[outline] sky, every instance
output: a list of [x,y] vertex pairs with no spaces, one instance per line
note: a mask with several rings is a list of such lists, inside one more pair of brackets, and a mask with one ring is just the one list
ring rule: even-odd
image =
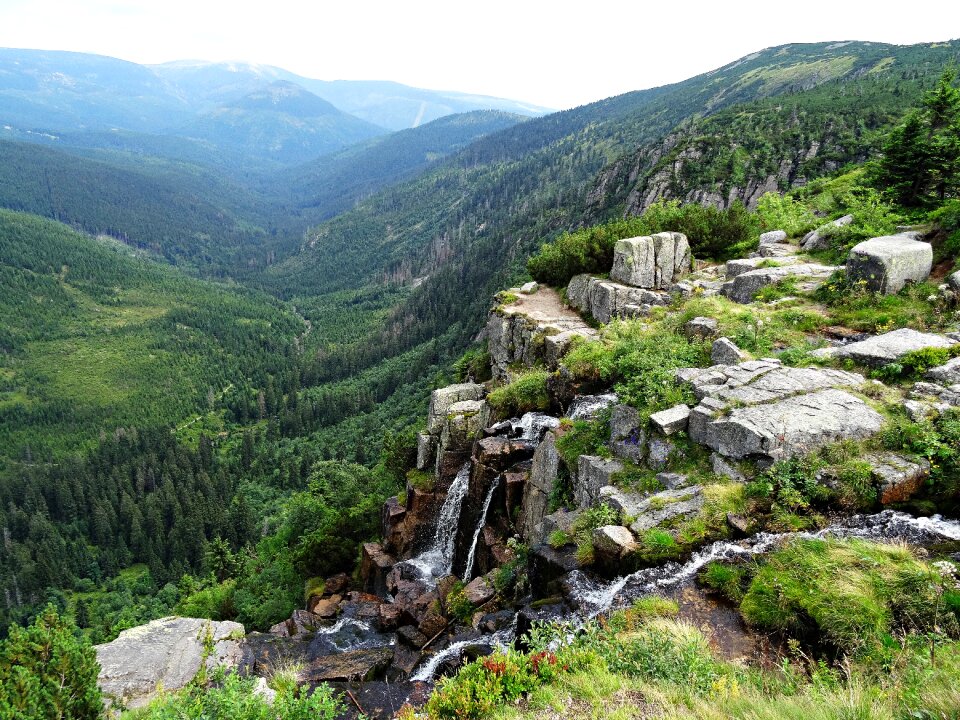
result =
[[612,0],[553,1],[529,0],[445,0],[392,0],[271,0],[254,3],[240,0],[0,0],[0,46],[90,52],[148,64],[184,59],[250,62],[277,66],[307,77],[320,79],[392,80],[413,86],[500,96],[560,110],[629,91],[675,82],[718,67],[757,50],[785,43],[855,40],[908,44],[960,38],[960,3],[950,0],[913,0],[907,5],[875,1],[735,2]]

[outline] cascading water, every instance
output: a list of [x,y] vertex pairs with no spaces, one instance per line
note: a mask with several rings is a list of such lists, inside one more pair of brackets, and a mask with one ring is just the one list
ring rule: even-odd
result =
[[505,650],[511,645],[515,636],[516,624],[516,618],[511,625],[489,636],[479,639],[472,639],[455,642],[443,650],[430,657],[410,679],[414,681],[428,682],[433,680],[439,666],[448,659],[459,655],[465,647],[481,643],[489,645],[499,650]]
[[480,534],[485,523],[486,519],[493,496],[500,483],[500,479],[499,475],[491,484],[484,501],[473,536],[471,546],[468,554],[463,578],[464,582],[469,582],[472,577],[472,571],[475,558],[475,554]]
[[472,465],[469,461],[460,469],[450,487],[438,517],[433,541],[430,547],[422,554],[404,562],[410,566],[415,568],[426,581],[431,582],[438,578],[451,572],[457,529],[464,499],[467,493]]
[[596,581],[579,571],[572,572],[569,584],[571,598],[580,606],[581,613],[588,617],[592,617],[658,589],[674,586],[691,578],[706,564],[715,560],[726,560],[736,556],[749,556],[762,554],[769,551],[788,538],[818,539],[828,536],[840,538],[859,538],[879,540],[907,540],[919,544],[947,540],[960,540],[960,522],[944,519],[939,515],[917,518],[904,513],[887,510],[873,515],[857,515],[813,533],[760,533],[738,543],[719,541],[692,555],[686,563],[670,562],[658,567],[646,568],[608,583]]
[[559,427],[560,423],[558,418],[540,412],[530,412],[525,414],[518,420],[510,420],[513,436],[537,445],[542,441],[544,435],[548,430]]

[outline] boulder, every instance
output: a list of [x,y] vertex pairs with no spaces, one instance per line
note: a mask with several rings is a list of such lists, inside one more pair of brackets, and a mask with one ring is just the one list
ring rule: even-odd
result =
[[692,258],[687,238],[681,233],[663,232],[650,236],[641,236],[618,241],[614,247],[614,260],[610,275],[612,280],[634,287],[642,288],[667,289],[678,277],[691,269]]
[[620,404],[614,407],[611,413],[610,426],[611,430],[610,445],[613,455],[619,458],[628,460],[636,464],[641,461],[645,453],[646,437],[645,431],[640,427],[640,418],[639,413],[634,407]]
[[655,476],[657,481],[666,489],[674,489],[685,486],[687,483],[688,476],[684,474],[672,472],[660,472]]
[[417,452],[416,469],[423,471],[432,469],[435,462],[435,458],[437,446],[437,436],[428,433],[420,432],[417,436]]
[[385,551],[379,543],[363,543],[361,551],[361,565],[360,572],[362,580],[362,588],[364,592],[371,593],[384,598],[387,594],[387,575],[396,563],[396,559]]
[[628,528],[616,525],[607,525],[595,529],[592,534],[592,543],[596,556],[596,560],[602,566],[611,566],[616,567],[618,561],[635,550],[637,546],[633,535]]
[[759,240],[759,245],[763,246],[763,245],[784,243],[787,239],[787,233],[782,230],[773,230],[761,234]]
[[960,269],[950,275],[947,279],[947,283],[946,283],[951,290],[956,293],[960,293]]
[[473,579],[464,587],[463,592],[465,598],[475,606],[479,607],[492,600],[495,595],[495,591],[491,584],[485,577],[481,576]]
[[380,632],[391,632],[397,629],[403,616],[403,610],[395,605],[390,603],[384,603],[378,606],[378,614],[377,625]]
[[737,459],[760,455],[776,460],[807,453],[825,444],[844,439],[862,439],[880,431],[884,418],[862,400],[842,390],[826,389],[815,392],[788,397],[767,403],[729,409],[725,402],[710,397],[713,405],[705,400],[692,411],[689,429],[691,439],[725,456]]
[[365,681],[376,679],[388,668],[394,657],[394,650],[389,647],[375,648],[341,652],[336,654],[322,656],[312,661],[303,671],[301,676],[304,681],[314,685],[324,682],[342,682]]
[[686,488],[662,491],[643,499],[636,504],[629,515],[635,518],[629,528],[638,535],[652,528],[660,526],[667,522],[676,518],[689,516],[697,513],[703,508],[704,500],[702,487],[697,485]]
[[594,420],[605,410],[618,402],[618,396],[612,392],[600,395],[579,395],[574,398],[567,409],[566,416],[572,420]]
[[484,401],[467,400],[454,403],[448,407],[448,413],[442,425],[439,446],[439,455],[453,451],[470,450],[474,441],[483,436],[483,431],[489,423],[490,415],[490,406]]
[[834,273],[839,268],[813,263],[801,263],[784,266],[767,268],[761,268],[743,273],[723,284],[721,291],[723,295],[738,303],[746,304],[752,302],[755,296],[762,288],[791,277],[796,279],[799,289],[805,291],[813,290]]
[[544,518],[558,474],[560,458],[555,445],[556,435],[552,432],[548,432],[534,453],[529,479],[525,484],[521,506],[519,528],[521,535],[528,544],[536,544],[544,539],[537,534],[536,529]]
[[925,374],[925,379],[947,385],[960,384],[960,355],[950,360],[943,365],[932,368]]
[[647,467],[655,471],[663,470],[668,466],[672,454],[676,451],[676,447],[673,442],[659,434],[652,434],[648,441],[646,463]]
[[578,466],[576,475],[573,479],[573,490],[574,500],[578,508],[587,508],[598,499],[600,488],[613,484],[612,479],[615,474],[623,471],[624,467],[619,461],[606,459],[596,456],[583,455],[578,458]]
[[[134,708],[147,704],[160,690],[177,691],[188,685],[198,673],[205,656],[207,671],[212,672],[218,665],[233,671],[246,663],[244,648],[244,627],[236,622],[174,617],[167,617],[123,631],[114,641],[94,647],[100,668],[98,683],[102,691],[114,704]],[[213,642],[213,651],[207,658],[204,646],[207,636]]]
[[734,343],[729,338],[721,337],[714,341],[711,347],[711,362],[715,365],[735,365],[749,360],[749,356],[745,353]]
[[671,299],[668,292],[645,289],[585,275],[579,275],[572,278],[568,286],[567,295],[570,304],[585,313],[589,313],[597,322],[606,323],[617,317],[632,317],[645,313],[644,309],[657,305],[668,305]]
[[846,266],[848,278],[852,282],[863,282],[868,290],[888,294],[894,294],[900,291],[908,282],[915,283],[923,282],[929,277],[933,260],[932,246],[928,243],[918,241],[903,235],[877,237],[860,243],[851,249]]
[[650,419],[651,425],[663,435],[668,436],[686,429],[689,418],[690,408],[684,404],[680,404],[671,408],[651,414]]
[[844,227],[852,223],[854,219],[853,215],[845,215],[810,232],[804,237],[801,243],[802,249],[808,251],[829,249],[830,245],[829,237],[838,229]]
[[872,477],[879,488],[880,502],[884,505],[908,501],[920,488],[930,473],[930,464],[927,460],[920,458],[912,459],[893,453],[883,453],[868,456],[864,459],[870,463]]
[[581,567],[576,555],[576,550],[572,545],[559,549],[554,549],[545,543],[532,547],[529,556],[529,564],[528,569],[531,592],[536,599],[555,597],[561,589],[561,580],[569,573]]
[[775,258],[764,257],[735,259],[728,261],[725,266],[726,279],[731,280],[738,276],[761,268],[774,267],[778,267],[797,264],[801,262],[799,258],[791,256]]
[[457,384],[434,390],[431,395],[428,411],[427,431],[431,434],[437,434],[442,431],[454,405],[466,401],[480,401],[485,395],[486,391],[482,385],[470,383]]
[[426,645],[430,638],[423,634],[414,625],[407,625],[400,627],[397,631],[398,639],[404,644],[416,650],[420,650]]
[[895,361],[908,352],[929,348],[949,348],[957,343],[942,335],[921,332],[908,328],[904,328],[873,337],[833,349],[832,357],[843,359],[850,359],[859,364],[876,367]]
[[520,287],[520,292],[525,295],[535,294],[539,289],[539,284],[535,281],[531,281],[524,284]]
[[691,340],[709,340],[716,337],[719,331],[718,321],[712,318],[706,317],[696,317],[684,324],[683,330],[684,336]]
[[736,482],[746,482],[747,478],[735,465],[714,451],[711,455],[712,470],[714,474],[721,477],[725,477]]
[[336,617],[339,612],[339,607],[344,597],[338,594],[327,597],[311,597],[307,610],[322,619],[331,619]]

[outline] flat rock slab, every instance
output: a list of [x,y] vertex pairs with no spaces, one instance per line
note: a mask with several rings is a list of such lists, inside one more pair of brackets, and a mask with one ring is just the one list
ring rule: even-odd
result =
[[925,378],[931,381],[941,383],[945,385],[952,385],[960,383],[960,356],[952,359],[943,365],[931,369],[926,373]]
[[908,282],[917,283],[925,281],[930,275],[933,257],[932,246],[928,243],[918,241],[906,235],[895,235],[874,238],[860,243],[851,249],[847,263],[847,275],[851,282],[864,282],[868,290],[888,294],[894,294],[900,291]]
[[174,617],[167,617],[123,631],[114,641],[94,647],[101,668],[98,683],[103,693],[117,702],[132,708],[145,705],[161,688],[166,691],[175,691],[183,688],[194,679],[200,669],[205,652],[204,643],[207,636],[213,639],[214,650],[206,662],[209,672],[221,665],[229,670],[237,668],[244,662],[244,626],[236,622]]
[[695,485],[690,487],[674,490],[667,490],[653,495],[638,503],[633,514],[635,520],[631,523],[630,528],[634,533],[639,534],[656,527],[676,518],[685,517],[696,514],[702,509],[704,502],[704,497],[701,485]]
[[800,289],[807,291],[815,288],[834,273],[839,268],[813,263],[801,263],[786,266],[756,269],[739,275],[723,285],[721,292],[727,297],[736,302],[744,304],[752,302],[757,292],[768,285],[773,284],[790,277],[796,278]]
[[709,397],[729,403],[744,405],[755,405],[828,388],[843,387],[857,388],[865,382],[863,375],[840,370],[808,367],[800,368],[782,366],[778,360],[764,359],[733,365],[721,365],[703,369],[690,368],[678,372],[678,379],[691,385],[695,395],[700,400]]
[[766,267],[770,266],[777,267],[798,264],[800,263],[800,259],[796,257],[789,256],[777,258],[766,257],[752,258],[746,258],[731,260],[726,263],[726,278],[730,280],[742,274],[756,270],[762,265]]
[[388,668],[394,657],[394,649],[387,647],[375,648],[343,652],[318,658],[311,663],[302,673],[303,680],[311,683],[373,680]]
[[690,409],[686,404],[681,404],[671,408],[651,414],[650,421],[654,428],[667,436],[686,429],[690,413]]
[[938,334],[924,333],[908,328],[903,328],[831,350],[830,357],[849,359],[864,365],[876,367],[895,361],[907,353],[927,348],[948,348],[956,344],[954,340]]
[[784,243],[773,243],[761,245],[758,250],[759,255],[764,258],[771,258],[786,257],[794,255],[799,252],[799,248],[795,245]]
[[[827,389],[767,403],[729,409],[723,403],[710,397],[692,412],[689,430],[691,439],[727,457],[738,459],[759,455],[777,460],[800,454],[804,454],[829,443],[844,439],[862,439],[879,431],[883,423],[883,417],[862,400],[842,390]],[[720,404],[711,407],[710,402]]]

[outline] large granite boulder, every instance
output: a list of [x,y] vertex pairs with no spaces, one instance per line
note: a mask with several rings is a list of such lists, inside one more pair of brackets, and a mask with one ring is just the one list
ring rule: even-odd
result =
[[896,361],[906,353],[927,348],[949,348],[956,344],[954,340],[942,335],[920,332],[907,327],[836,348],[823,348],[829,352],[814,351],[814,355],[844,359],[850,359],[860,364],[876,367]]
[[777,267],[760,268],[742,273],[724,284],[721,290],[722,294],[734,301],[745,304],[753,301],[755,296],[762,288],[789,278],[794,278],[800,290],[807,291],[813,290],[834,273],[839,268],[812,263],[800,263]]
[[663,232],[650,236],[641,236],[618,241],[614,248],[614,263],[609,276],[615,281],[638,288],[667,289],[678,277],[691,269],[692,258],[688,241],[684,234],[673,232]]
[[773,230],[761,234],[759,238],[759,245],[778,244],[785,243],[788,237],[786,232],[782,230]]
[[571,305],[581,311],[589,314],[600,323],[608,323],[615,318],[635,317],[646,312],[653,306],[670,304],[670,296],[667,292],[635,287],[586,275],[578,275],[571,279],[567,289],[567,298]]
[[943,365],[932,368],[926,373],[925,378],[931,381],[949,385],[960,384],[960,357],[955,357]]
[[606,459],[596,456],[581,455],[578,459],[578,466],[576,475],[573,480],[573,490],[574,500],[578,508],[586,508],[592,505],[599,497],[600,488],[613,484],[613,476],[617,473],[622,472],[624,468],[623,464],[616,460]]
[[853,215],[845,215],[810,232],[804,237],[801,243],[802,249],[806,251],[823,250],[830,248],[830,237],[838,229],[846,226],[852,223],[854,219]]
[[555,443],[556,437],[553,432],[548,432],[534,453],[529,479],[524,487],[519,526],[520,533],[528,544],[535,544],[542,541],[540,526],[545,516],[558,474],[560,459]]
[[384,597],[387,593],[387,575],[396,563],[396,559],[388,553],[384,549],[379,543],[363,543],[361,554],[361,565],[362,591]]
[[242,625],[236,622],[174,617],[166,617],[122,632],[115,640],[95,647],[100,672],[98,683],[102,691],[114,704],[134,708],[147,704],[160,690],[175,691],[183,688],[195,678],[206,655],[205,642],[212,641],[213,651],[206,659],[206,669],[211,672],[219,665],[229,670],[237,668],[247,663],[243,642],[245,631]]
[[932,246],[928,243],[918,241],[904,235],[878,237],[860,243],[851,249],[847,263],[847,275],[851,282],[864,282],[868,290],[888,294],[894,294],[900,291],[908,282],[917,283],[925,281],[930,275],[933,257]]
[[427,429],[430,434],[438,434],[442,431],[453,406],[464,401],[481,401],[486,393],[485,389],[482,385],[471,383],[457,384],[434,390],[431,394],[428,412]]

